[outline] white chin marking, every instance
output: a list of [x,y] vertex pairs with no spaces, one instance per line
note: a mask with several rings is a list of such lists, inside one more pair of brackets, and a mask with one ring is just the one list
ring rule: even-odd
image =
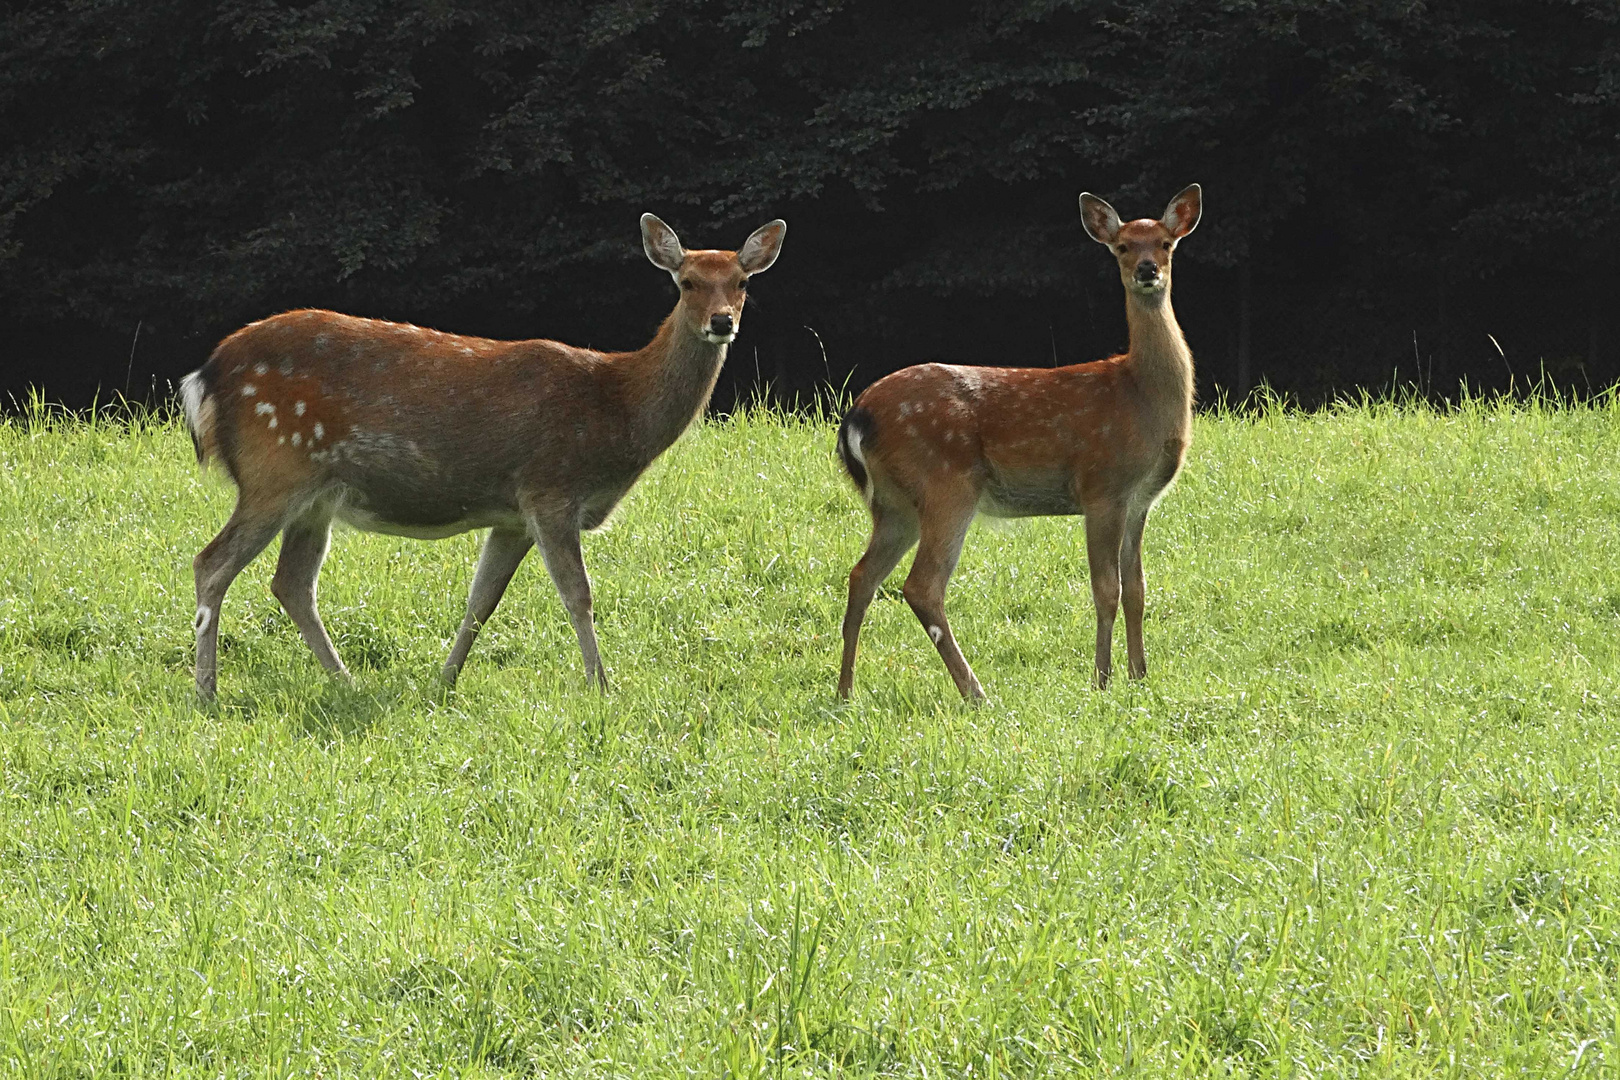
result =
[[734,340],[735,334],[727,335],[717,335],[705,330],[702,335],[705,341],[711,344],[721,345],[730,343]]
[[205,606],[199,606],[196,615],[194,622],[195,631],[200,634],[204,632],[208,628],[211,623],[213,615],[212,610]]

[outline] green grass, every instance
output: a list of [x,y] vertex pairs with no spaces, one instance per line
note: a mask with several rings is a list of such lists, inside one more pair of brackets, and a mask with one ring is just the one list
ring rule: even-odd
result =
[[1201,418],[1186,472],[1148,527],[1148,681],[1089,691],[1093,624],[1078,520],[974,528],[951,594],[952,621],[991,701],[965,708],[892,580],[872,609],[852,703],[833,696],[845,576],[865,540],[867,519],[833,459],[830,426],[761,414],[702,426],[673,448],[586,549],[613,695],[586,691],[572,633],[536,559],[522,569],[452,695],[434,686],[475,563],[476,537],[426,543],[340,533],[323,579],[324,613],[357,679],[351,690],[324,677],[267,590],[272,557],[250,566],[227,598],[218,708],[191,701],[191,558],[229,513],[229,484],[199,474],[177,426],[25,417],[0,427],[0,1075],[38,1076],[1366,1076],[1613,1075],[1619,1069],[1620,697],[1620,405],[1467,404],[1452,412],[1383,405]]

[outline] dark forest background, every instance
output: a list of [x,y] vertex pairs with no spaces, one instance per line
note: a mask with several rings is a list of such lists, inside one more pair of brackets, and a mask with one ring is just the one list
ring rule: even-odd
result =
[[1187,182],[1205,185],[1205,218],[1177,257],[1176,307],[1198,358],[1202,394],[1244,392],[1263,381],[1306,399],[1399,380],[1439,394],[1542,377],[1594,390],[1619,378],[1620,2],[1437,0],[863,2],[852,0],[622,0],[594,2],[59,0],[0,6],[0,390],[83,405],[96,394],[160,395],[235,326],[287,307],[319,306],[487,336],[544,336],[610,349],[639,347],[674,303],[673,285],[641,256],[636,218],[648,209],[669,220],[689,247],[736,246],[754,226],[781,215],[791,226],[780,263],[761,281],[716,401],[722,406],[767,380],[782,398],[849,377],[852,390],[919,359],[1042,365],[1095,359],[1124,346],[1123,299],[1112,259],[1083,235],[1075,200],[1082,188],[1105,196],[1127,217],[1152,216]]

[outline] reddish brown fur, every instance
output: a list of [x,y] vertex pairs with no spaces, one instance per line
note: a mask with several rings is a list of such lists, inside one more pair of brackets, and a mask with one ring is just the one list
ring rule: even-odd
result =
[[[878,586],[913,543],[921,545],[903,590],[965,698],[980,699],[984,693],[954,639],[944,613],[945,590],[973,515],[1084,514],[1097,622],[1096,682],[1105,686],[1110,676],[1112,625],[1121,596],[1125,602],[1130,675],[1146,674],[1141,628],[1144,585],[1139,550],[1146,517],[1180,467],[1191,437],[1192,359],[1169,304],[1170,259],[1177,242],[1197,224],[1202,194],[1195,184],[1172,200],[1163,220],[1144,219],[1122,224],[1102,200],[1081,196],[1088,233],[1114,251],[1125,284],[1131,340],[1127,353],[1100,361],[1060,368],[987,368],[926,364],[904,369],[877,382],[859,397],[839,436],[841,450],[873,513],[873,534],[866,553],[851,573],[839,691],[845,697],[851,692],[860,624]],[[1149,262],[1158,270],[1150,283],[1142,279]]]
[[205,698],[214,692],[218,605],[234,576],[280,531],[284,540],[273,589],[324,666],[345,672],[315,610],[314,589],[333,517],[367,530],[433,538],[489,526],[465,620],[443,674],[453,682],[474,639],[529,547],[538,544],[578,634],[589,677],[606,686],[592,625],[589,583],[579,553],[579,530],[598,527],[646,467],[703,411],[740,322],[747,277],[770,267],[786,229],[780,221],[759,229],[739,251],[685,251],[661,220],[645,215],[642,236],[649,258],[676,278],[681,298],[648,346],[632,352],[604,353],[547,340],[494,341],[321,311],[293,311],[246,326],[222,341],[206,365],[182,383],[182,398],[200,457],[221,459],[238,487],[237,507],[223,531],[196,559],[198,599],[198,690]]

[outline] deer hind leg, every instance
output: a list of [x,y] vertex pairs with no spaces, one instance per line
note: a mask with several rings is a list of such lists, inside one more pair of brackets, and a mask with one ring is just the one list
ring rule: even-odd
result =
[[1111,653],[1113,630],[1121,594],[1120,561],[1126,523],[1123,509],[1118,507],[1100,507],[1095,510],[1088,508],[1085,517],[1087,550],[1091,585],[1097,621],[1095,664],[1095,686],[1100,689],[1107,686],[1111,677]]
[[1132,511],[1126,521],[1121,554],[1121,591],[1125,618],[1129,677],[1137,680],[1146,676],[1146,666],[1143,624],[1145,601],[1145,577],[1142,560],[1142,541],[1148,511]]
[[848,600],[842,628],[844,646],[838,688],[839,696],[846,699],[851,695],[859,632],[866,613],[876,593],[903,556],[917,542],[919,533],[915,514],[909,508],[897,509],[875,502],[872,507],[873,531],[866,550],[850,574]]
[[491,530],[483,545],[467,601],[465,616],[442,672],[443,681],[453,686],[481,628],[493,612],[519,566],[533,545],[532,537],[524,530],[495,528]]
[[317,578],[329,548],[332,508],[322,505],[310,509],[285,527],[277,567],[271,582],[272,591],[323,668],[348,681],[349,673],[337,653],[319,615],[316,602]]
[[230,585],[239,574],[269,543],[280,529],[284,503],[272,508],[250,508],[246,499],[239,495],[236,508],[222,530],[194,559],[197,608],[195,623],[196,637],[196,692],[204,702],[214,699],[217,688],[217,659],[219,620],[222,601]]
[[593,621],[593,612],[590,582],[583,562],[578,525],[572,523],[561,526],[538,522],[535,526],[535,538],[546,567],[557,589],[578,638],[588,682],[593,682],[603,691],[608,690],[608,680],[599,652]]
[[976,493],[962,490],[944,499],[932,498],[922,514],[918,552],[904,586],[905,597],[935,646],[964,699],[977,702],[986,696],[956,642],[944,612],[944,600],[948,582],[957,565],[965,535],[976,511]]

